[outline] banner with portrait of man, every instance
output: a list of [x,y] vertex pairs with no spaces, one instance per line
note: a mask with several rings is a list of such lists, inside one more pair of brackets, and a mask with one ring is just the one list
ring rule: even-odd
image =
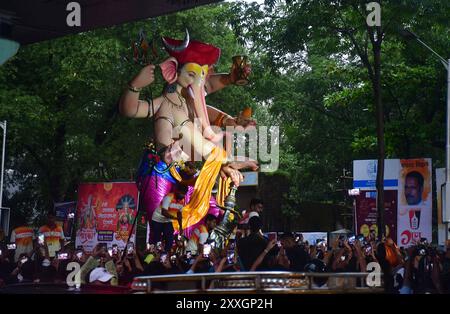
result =
[[[399,246],[407,247],[419,242],[422,238],[426,238],[428,242],[432,242],[432,160],[428,158],[419,158],[415,159],[385,159],[384,166],[384,181],[385,219],[387,234],[397,242]],[[353,165],[353,187],[357,192],[355,199],[355,223],[357,231],[365,235],[371,228],[376,229],[377,214],[376,195],[377,160],[354,160]]]
[[398,237],[401,246],[410,246],[421,240],[421,238],[426,238],[429,243],[432,239],[432,170],[431,159],[425,158],[419,159],[400,159],[400,166],[399,178],[398,201]]
[[[139,194],[135,182],[110,182],[106,183],[81,183],[78,190],[78,195],[76,219],[76,246],[82,246],[85,251],[91,252],[98,243],[106,243],[108,247],[116,244],[120,249],[124,249],[132,228],[133,222],[138,211]],[[135,229],[131,237],[131,241],[135,242]]]

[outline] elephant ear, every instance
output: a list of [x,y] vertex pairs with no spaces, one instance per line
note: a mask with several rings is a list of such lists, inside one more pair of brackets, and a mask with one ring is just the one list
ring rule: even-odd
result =
[[214,66],[209,66],[208,68],[208,72],[207,77],[208,77],[215,73]]
[[170,57],[163,62],[159,65],[161,69],[163,78],[170,84],[174,83],[177,79],[178,62],[175,58],[171,57]]

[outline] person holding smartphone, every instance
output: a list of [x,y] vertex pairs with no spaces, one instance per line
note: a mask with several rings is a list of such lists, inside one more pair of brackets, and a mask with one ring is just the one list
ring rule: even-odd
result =
[[183,234],[182,225],[182,210],[185,205],[185,196],[187,192],[187,186],[183,185],[178,185],[175,192],[167,194],[163,199],[162,203],[153,213],[151,224],[151,244],[155,244],[160,241],[164,240],[164,248],[165,252],[169,252],[173,244],[174,238],[174,230],[172,221],[176,219],[180,228],[179,233]]
[[30,257],[35,247],[34,242],[35,237],[33,229],[29,227],[25,218],[21,216],[18,218],[18,227],[12,230],[10,238],[10,243],[15,245],[15,249],[14,260],[16,263],[19,259],[20,255],[26,254]]
[[113,276],[106,280],[99,280],[102,282],[109,285],[118,285],[118,277],[116,265],[112,259],[109,255],[107,250],[106,243],[98,243],[94,249],[92,253],[86,260],[84,264],[82,265],[80,270],[81,274],[81,284],[94,283],[98,278],[94,280],[92,279],[91,272],[96,269],[101,269],[95,271],[100,273],[107,272]]
[[32,282],[33,280],[34,268],[34,264],[30,259],[26,253],[21,253],[18,259],[17,266],[12,272],[11,272],[9,280],[10,283],[17,283]]
[[62,228],[56,224],[56,215],[51,211],[48,215],[47,224],[39,228],[39,233],[43,234],[45,243],[48,249],[49,257],[54,258],[57,252],[64,248],[64,239],[65,241],[64,233]]

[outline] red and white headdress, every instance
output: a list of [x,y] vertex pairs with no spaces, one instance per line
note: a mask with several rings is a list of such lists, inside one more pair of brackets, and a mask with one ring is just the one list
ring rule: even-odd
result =
[[220,57],[221,50],[213,45],[194,40],[190,40],[188,31],[186,29],[186,35],[184,40],[179,40],[166,37],[163,38],[163,43],[166,49],[170,56],[174,57],[180,64],[191,63],[196,63],[200,65],[207,65],[211,66],[217,63]]

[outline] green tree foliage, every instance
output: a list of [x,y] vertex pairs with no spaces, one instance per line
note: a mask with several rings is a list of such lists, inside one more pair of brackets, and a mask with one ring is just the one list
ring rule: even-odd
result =
[[[131,56],[131,42],[135,40],[140,29],[144,28],[149,36],[183,37],[185,28],[189,29],[192,38],[212,43],[223,49],[216,72],[229,71],[232,55],[245,53],[250,56],[253,72],[250,85],[245,88],[231,87],[207,97],[208,103],[234,115],[250,104],[260,125],[280,125],[280,169],[274,174],[264,174],[266,186],[272,176],[278,180],[284,176],[283,193],[279,206],[285,213],[298,214],[300,204],[305,201],[339,203],[345,198],[338,190],[344,188],[342,179],[343,169],[351,169],[353,159],[376,159],[376,129],[372,85],[362,54],[371,62],[370,41],[365,23],[365,0],[321,1],[294,0],[284,1],[270,0],[265,5],[243,2],[205,6],[150,20],[136,22],[23,47],[15,58],[0,68],[0,119],[8,120],[7,168],[15,170],[12,180],[7,182],[21,185],[21,191],[8,200],[8,205],[21,212],[45,212],[55,201],[75,199],[77,183],[85,181],[131,179],[140,157],[142,145],[152,132],[151,121],[124,118],[117,114],[116,104],[126,82],[140,69],[123,58]],[[445,142],[445,110],[446,74],[441,64],[415,41],[407,41],[399,36],[399,27],[409,27],[445,57],[449,49],[449,2],[434,0],[382,1],[382,22],[385,35],[382,48],[381,66],[387,158],[431,157],[435,166],[443,166]],[[159,75],[151,90],[154,96],[160,93],[164,82]],[[156,62],[161,62],[167,54],[161,51]],[[144,91],[150,96],[150,88]]]
[[[156,18],[70,36],[22,47],[16,57],[0,68],[0,119],[9,121],[6,168],[14,170],[7,183],[10,189],[18,185],[19,192],[9,196],[6,205],[14,209],[12,214],[21,213],[29,217],[37,213],[39,220],[55,202],[76,199],[76,190],[79,182],[110,180],[132,180],[141,155],[143,146],[152,134],[151,120],[145,119],[130,119],[120,116],[117,111],[117,102],[126,84],[141,68],[128,60],[132,58],[131,43],[136,40],[140,29],[145,30],[148,36],[158,41],[158,56],[153,62],[162,62],[167,56],[160,44],[160,36],[183,37],[185,28],[189,29],[192,38],[214,44],[223,49],[217,71],[228,71],[231,65],[231,56],[245,53],[228,24],[228,4],[219,6],[207,6]],[[235,115],[246,105],[251,105],[251,96],[246,89],[233,87],[208,97],[208,103]],[[157,81],[143,93],[148,97],[159,95],[164,83],[158,71]]]
[[[376,159],[376,139],[374,107],[370,77],[365,62],[372,63],[369,31],[365,23],[366,17],[365,4],[371,1],[349,0],[336,1],[306,0],[276,1],[268,0],[261,6],[256,3],[238,3],[232,8],[237,18],[231,23],[235,31],[260,63],[253,79],[255,83],[254,92],[259,103],[270,103],[267,116],[274,117],[279,121],[283,131],[282,162],[280,170],[291,181],[291,189],[286,198],[286,209],[295,209],[301,200],[335,201],[343,200],[343,195],[334,191],[344,187],[340,178],[343,168],[351,169],[351,161],[355,159]],[[443,166],[445,142],[445,99],[446,87],[445,70],[439,62],[416,42],[408,42],[399,35],[399,28],[409,27],[444,56],[450,48],[448,22],[450,9],[447,1],[382,1],[382,26],[384,34],[382,50],[382,79],[386,148],[386,158],[432,157],[435,166]]]

